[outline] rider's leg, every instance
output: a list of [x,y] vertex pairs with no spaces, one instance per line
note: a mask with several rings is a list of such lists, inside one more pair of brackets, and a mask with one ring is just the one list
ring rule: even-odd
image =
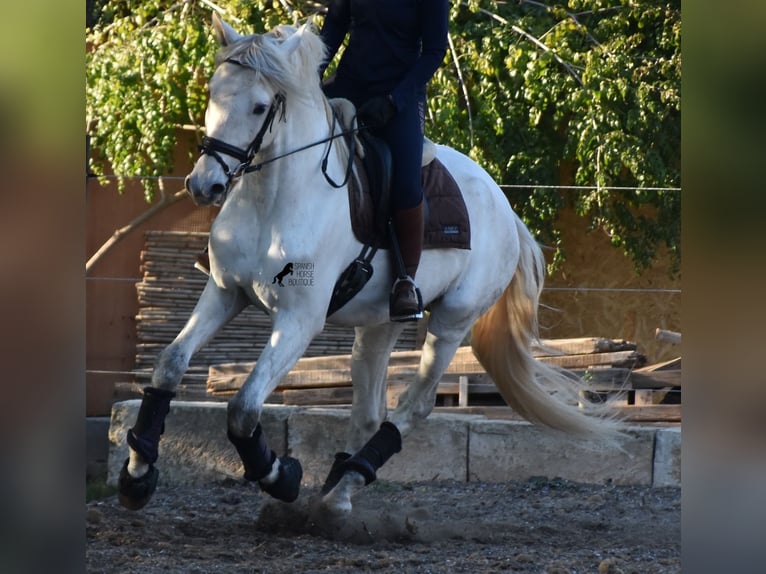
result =
[[407,321],[420,319],[423,315],[422,303],[418,295],[415,283],[415,277],[419,264],[422,250],[424,229],[423,203],[422,199],[416,206],[408,208],[399,208],[394,210],[392,217],[393,226],[397,238],[405,273],[405,277],[397,277],[392,288],[390,315],[391,321]]

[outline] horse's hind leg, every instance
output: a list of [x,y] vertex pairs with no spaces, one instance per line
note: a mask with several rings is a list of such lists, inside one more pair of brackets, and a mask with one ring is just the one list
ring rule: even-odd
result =
[[[350,493],[333,490],[345,471],[345,462],[364,446],[366,440],[377,431],[386,415],[386,376],[390,355],[398,338],[404,327],[402,323],[388,323],[371,327],[357,327],[351,360],[351,375],[353,383],[353,399],[345,450],[336,454],[334,463],[320,493],[325,497],[325,504],[336,509],[346,509],[350,504]],[[332,491],[332,496],[326,496]]]
[[152,385],[145,388],[135,425],[128,431],[129,458],[123,466],[119,479],[119,500],[123,506],[135,510],[141,508],[148,502],[156,487],[158,472],[154,465],[157,459],[160,437],[164,429],[164,421],[176,389],[188,367],[191,357],[224,325],[240,312],[248,304],[244,296],[239,290],[222,290],[209,280],[189,320],[173,342],[160,353],[152,377]]
[[439,320],[439,315],[432,312],[428,334],[422,351],[421,360],[415,379],[400,397],[397,408],[391,412],[370,439],[347,460],[340,462],[336,472],[340,475],[336,486],[322,499],[330,510],[347,511],[351,510],[351,497],[359,490],[376,479],[377,470],[392,456],[401,450],[402,442],[420,420],[424,420],[433,409],[438,383],[475,318],[471,313],[450,314],[462,318],[444,323]]

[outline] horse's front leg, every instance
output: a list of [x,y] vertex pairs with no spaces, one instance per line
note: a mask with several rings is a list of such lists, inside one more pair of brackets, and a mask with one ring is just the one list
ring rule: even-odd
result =
[[260,416],[266,399],[303,354],[314,336],[320,332],[324,324],[324,315],[292,312],[279,315],[274,319],[272,334],[269,341],[257,361],[255,367],[237,393],[228,403],[228,437],[236,449],[243,463],[245,479],[258,482],[262,490],[281,501],[292,502],[298,497],[302,475],[302,468],[298,460],[287,455],[279,457],[269,446],[260,423]]
[[164,421],[176,389],[188,367],[191,357],[227,323],[247,305],[247,300],[239,289],[219,289],[211,279],[207,284],[187,323],[172,343],[162,351],[157,360],[152,377],[152,384],[144,389],[144,393],[135,424],[128,432],[129,457],[124,464],[119,477],[119,500],[123,506],[135,510],[142,508],[149,500],[155,490],[159,473],[154,464],[157,460],[160,437],[164,430]]

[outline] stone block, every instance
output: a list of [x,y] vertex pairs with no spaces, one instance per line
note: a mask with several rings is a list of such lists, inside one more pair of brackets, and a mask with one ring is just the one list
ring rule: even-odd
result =
[[451,480],[466,481],[468,467],[467,455],[470,417],[464,415],[432,414],[418,425],[404,442],[402,450],[385,465],[378,474],[381,479],[399,482],[440,480]]
[[[587,483],[600,484],[610,481],[617,484],[666,486],[680,484],[680,430],[631,427],[617,448],[605,448],[517,421],[489,420],[481,416],[435,413],[419,425],[405,441],[401,452],[390,459],[379,473],[380,479],[401,482],[434,480],[487,481],[526,480],[533,476],[557,477]],[[238,455],[226,436],[226,404],[218,402],[174,402],[167,418],[158,463],[161,485],[203,484],[229,477],[240,479],[243,471]],[[263,409],[262,422],[271,447],[281,455],[287,453],[299,459],[304,467],[304,485],[318,486],[324,481],[336,452],[344,450],[350,409],[340,407],[312,408],[269,405]],[[139,399],[114,403],[110,422],[108,483],[114,486],[128,451],[125,438],[128,429],[134,424],[140,404]]]
[[619,447],[601,446],[559,433],[545,430],[526,422],[510,421],[479,421],[470,424],[468,466],[469,481],[503,482],[509,480],[526,480],[534,476],[565,479],[583,483],[600,484],[610,481],[616,484],[629,485],[651,485],[653,478],[652,467],[655,429],[629,428],[625,436],[619,439]]
[[681,466],[682,434],[680,426],[675,428],[667,428],[657,429],[654,456],[654,475],[653,485],[657,487],[673,486],[677,487],[681,487]]
[[109,431],[110,421],[109,417],[86,417],[86,477],[89,479],[106,479],[108,465],[109,443],[108,435]]
[[[165,431],[160,442],[158,459],[156,466],[160,472],[159,485],[198,485],[220,480],[229,477],[239,479],[243,473],[242,465],[238,455],[226,436],[227,424],[227,403],[173,401],[165,422]],[[135,399],[114,403],[109,432],[110,447],[108,477],[108,484],[116,485],[121,467],[128,456],[126,433],[134,424],[141,401]],[[268,407],[262,413],[261,422],[271,447],[280,455],[286,451],[287,419],[292,407]]]
[[[466,479],[466,457],[469,421],[477,418],[462,415],[434,414],[416,428],[404,442],[402,451],[391,458],[378,473],[379,479],[400,482],[453,479],[462,481]],[[349,411],[345,409],[314,408],[295,412],[288,421],[288,443],[291,454],[301,460],[304,470],[304,485],[322,485],[336,453],[345,449]]]
[[303,409],[296,411],[289,417],[287,425],[287,442],[290,455],[300,460],[303,468],[303,484],[310,486],[319,486],[323,483],[332,464],[335,453],[344,450],[349,416],[349,410],[338,408],[317,408]]

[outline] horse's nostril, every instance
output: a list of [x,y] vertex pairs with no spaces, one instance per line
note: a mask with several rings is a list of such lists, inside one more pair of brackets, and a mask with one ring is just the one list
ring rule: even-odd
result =
[[188,192],[191,192],[190,182],[191,180],[191,176],[189,175],[187,175],[184,180],[184,184],[185,188]]
[[221,195],[225,192],[225,187],[223,184],[217,183],[211,186],[210,192],[211,198],[215,198]]

